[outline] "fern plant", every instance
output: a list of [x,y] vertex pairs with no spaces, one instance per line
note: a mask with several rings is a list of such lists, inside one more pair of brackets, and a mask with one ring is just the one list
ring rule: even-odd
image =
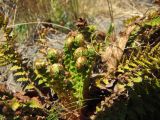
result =
[[90,45],[86,45],[83,35],[80,33],[75,33],[75,35],[73,36],[69,36],[66,41],[64,48],[65,55],[64,60],[64,64],[66,68],[66,69],[70,74],[70,76],[66,79],[70,79],[68,80],[71,81],[73,88],[75,92],[74,93],[74,97],[78,99],[79,104],[82,105],[84,99],[84,95],[86,91],[84,90],[87,90],[89,86],[89,77],[91,73],[92,67],[94,62],[95,54],[96,56],[94,48]]
[[159,120],[159,112],[160,106],[159,102],[160,95],[159,97],[160,89],[160,75],[159,77],[160,72],[159,67],[160,69],[160,57],[159,50],[160,52],[159,29],[160,31],[159,24],[160,26],[159,16],[155,16],[151,18],[146,19],[138,26],[135,29],[131,34],[125,51],[122,59],[122,63],[118,66],[117,70],[110,79],[112,80],[116,80],[115,84],[112,87],[112,93],[108,96],[106,96],[104,100],[98,105],[96,110],[98,115],[92,118],[94,119],[101,120],[101,119],[110,120],[145,120],[149,119],[154,120]]
[[24,64],[21,62],[23,61],[20,54],[17,51],[16,46],[16,42],[17,42],[15,38],[15,36],[11,35],[12,30],[13,30],[12,28],[8,28],[7,26],[8,22],[8,18],[6,16],[6,19],[2,19],[1,22],[2,20],[1,25],[2,23],[1,27],[2,26],[1,30],[2,30],[4,34],[3,33],[4,37],[2,38],[4,38],[0,45],[0,56],[1,54],[0,62],[0,66],[4,66],[10,64],[12,64],[12,68],[11,66],[10,70],[14,71],[14,75],[17,79],[17,81],[22,82],[23,80],[23,82],[28,80],[27,78],[27,74],[24,70]]

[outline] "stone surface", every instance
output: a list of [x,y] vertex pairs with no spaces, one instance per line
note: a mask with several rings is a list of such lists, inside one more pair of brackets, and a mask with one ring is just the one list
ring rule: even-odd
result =
[[[23,57],[21,58],[26,60],[23,62],[27,63],[27,66],[32,67],[33,67],[33,62],[34,60],[39,58],[43,58],[43,54],[39,52],[39,50],[41,47],[37,42],[35,38],[35,40],[31,39],[33,40],[28,40],[27,42],[16,44],[18,46],[17,48],[18,54],[19,52],[22,56]],[[8,89],[13,92],[22,91],[23,91],[23,84],[19,82],[16,82],[16,78],[14,77],[13,72],[9,70],[12,65],[11,64],[3,67],[0,67],[0,83],[6,84]],[[47,47],[55,48],[59,50],[61,50],[63,49],[63,45],[66,34],[62,33],[57,33],[59,34],[48,34],[45,36],[46,40],[46,43]]]

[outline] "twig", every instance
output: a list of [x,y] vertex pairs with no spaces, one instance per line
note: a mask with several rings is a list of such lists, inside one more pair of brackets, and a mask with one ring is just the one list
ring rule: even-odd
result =
[[[87,105],[80,107],[74,110],[70,110],[72,111],[68,110],[66,110],[66,111],[70,111],[66,113],[61,116],[62,117],[66,115],[71,113],[75,115],[76,116],[77,116],[74,112],[83,108],[87,107]],[[59,116],[59,118],[60,118],[60,117]]]
[[21,23],[13,25],[10,25],[6,27],[8,28],[12,27],[11,28],[23,25],[28,25],[37,24],[41,24],[39,23],[44,24],[53,25],[54,26],[65,29],[69,31],[73,31],[69,28],[64,26],[62,26],[58,24],[47,22],[38,22],[37,21],[33,22]]
[[[110,0],[107,0],[109,11],[110,16],[111,20],[111,25],[114,26],[114,22],[113,11],[112,4]],[[116,35],[115,32],[116,34],[114,27],[113,29],[113,33],[112,31],[111,38],[114,43],[116,39]]]
[[16,5],[14,13],[13,24],[14,26],[16,17],[17,11],[17,6],[18,0],[16,0]]
[[69,106],[78,102],[82,101],[83,102],[95,100],[99,99],[101,98],[92,98],[90,99],[80,100],[73,102],[70,103],[63,107],[67,108],[67,106]]

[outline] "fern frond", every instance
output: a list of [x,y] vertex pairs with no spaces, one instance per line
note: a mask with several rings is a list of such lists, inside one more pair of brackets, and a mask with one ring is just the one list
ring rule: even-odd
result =
[[28,78],[22,77],[20,79],[19,77],[16,81],[20,82],[24,82],[28,81]]
[[21,66],[15,65],[11,67],[10,70],[13,71],[21,70],[23,68],[19,67]]

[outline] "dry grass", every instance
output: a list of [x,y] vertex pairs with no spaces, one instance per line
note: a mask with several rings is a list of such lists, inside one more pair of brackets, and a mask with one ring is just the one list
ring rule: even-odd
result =
[[[142,16],[147,9],[151,8],[155,8],[155,6],[149,2],[144,2],[147,0],[110,0],[110,3],[111,1],[113,7],[114,17],[117,18],[125,16],[129,16],[138,15]],[[79,5],[81,9],[81,13],[87,14],[88,15],[95,16],[104,15],[106,17],[110,17],[109,14],[108,6],[107,4],[107,0],[79,0]],[[144,9],[141,9],[142,8]]]
[[[63,12],[68,12],[73,13],[77,12],[78,15],[83,16],[89,16],[91,17],[102,16],[107,18],[110,17],[109,14],[108,5],[106,0],[61,0],[57,3],[61,6],[64,6],[60,9],[67,10]],[[20,19],[24,19],[28,21],[32,20],[33,21],[37,20],[37,18],[48,18],[55,15],[54,14],[53,12],[56,6],[52,5],[58,0],[19,0],[17,6],[17,16],[18,16],[16,20],[19,21]],[[136,15],[143,16],[143,15],[147,9],[156,7],[151,4],[143,1],[147,1],[145,0],[110,0],[113,6],[114,18],[119,18],[128,16],[132,16]],[[144,7],[143,8],[143,9],[140,8]],[[27,21],[22,21],[25,22]]]
[[[90,18],[89,20],[99,27],[97,28],[103,31],[106,31],[110,23],[110,16],[108,7],[107,0],[17,0],[16,15],[15,14],[15,10],[10,11],[14,17],[15,24],[30,22],[36,21],[38,22],[39,20],[44,21],[51,18],[54,21],[59,21],[60,24],[62,19],[68,21],[73,21],[78,17],[83,17]],[[145,12],[149,9],[156,8],[156,6],[151,4],[150,2],[142,2],[148,0],[109,0],[112,4],[114,21],[116,26],[117,34],[123,27],[123,20],[133,16],[143,16]],[[65,18],[66,14],[67,18]],[[63,16],[64,18],[60,18]]]
[[[124,20],[133,16],[138,16],[142,17],[148,9],[149,10],[154,9],[158,9],[158,6],[154,5],[150,2],[146,2],[147,0],[108,0],[112,3],[113,13],[114,21],[116,26],[117,32],[119,32],[123,26],[123,20]],[[105,31],[106,31],[110,23],[110,16],[108,7],[107,0],[79,0],[80,12],[82,16],[87,16],[91,17],[94,22],[94,24],[96,24],[100,30]]]

